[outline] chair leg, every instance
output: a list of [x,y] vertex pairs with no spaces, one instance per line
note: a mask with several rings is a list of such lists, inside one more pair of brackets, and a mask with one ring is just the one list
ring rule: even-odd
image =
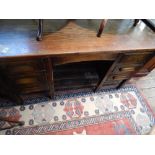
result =
[[141,19],[146,25],[147,26],[154,32],[155,32],[155,25],[151,20],[147,19]]
[[36,39],[37,41],[41,41],[42,40],[43,28],[43,19],[39,19],[38,30],[38,31]]
[[133,26],[135,26],[139,23],[140,19],[135,19],[134,22]]
[[101,35],[107,22],[107,20],[105,19],[101,21],[97,35],[97,37],[101,37]]

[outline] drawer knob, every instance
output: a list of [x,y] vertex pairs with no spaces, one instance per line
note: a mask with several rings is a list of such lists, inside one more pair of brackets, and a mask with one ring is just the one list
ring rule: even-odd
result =
[[122,76],[113,76],[112,79],[115,80],[122,80],[128,78],[124,75],[120,75]]
[[127,67],[125,68],[119,68],[119,71],[135,71],[135,68]]

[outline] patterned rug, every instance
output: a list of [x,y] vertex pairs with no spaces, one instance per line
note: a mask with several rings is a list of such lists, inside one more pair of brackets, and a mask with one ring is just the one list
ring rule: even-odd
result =
[[[128,135],[147,134],[155,123],[155,118],[149,106],[138,90],[133,86],[128,86],[117,90],[112,90],[102,91],[95,93],[88,92],[86,93],[72,93],[72,95],[65,95],[57,97],[57,99],[53,101],[45,101],[41,98],[35,98],[35,102],[27,98],[27,102],[29,102],[29,105],[16,106],[9,108],[4,108],[4,107],[0,109],[0,117],[6,118],[12,121],[23,121],[24,125],[21,127],[16,127],[5,130],[1,130],[12,125],[12,123],[3,121],[0,122],[0,134],[27,135],[39,134],[62,135],[75,135],[79,134],[98,135]],[[39,104],[35,103],[38,102]]]

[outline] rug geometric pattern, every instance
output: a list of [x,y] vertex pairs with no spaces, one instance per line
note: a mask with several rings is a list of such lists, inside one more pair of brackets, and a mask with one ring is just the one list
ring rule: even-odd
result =
[[[15,106],[10,108],[0,108],[0,117],[4,117],[11,120],[24,121],[24,126],[0,131],[0,134],[19,134],[24,135],[31,134],[29,135],[38,134],[62,135],[81,134],[89,134],[94,135],[98,134],[105,135],[114,135],[137,134],[145,134],[149,132],[151,128],[155,123],[155,119],[153,114],[145,99],[142,96],[135,86],[129,86],[116,90],[112,90],[102,91],[95,93],[73,93],[73,95],[65,95],[60,97],[56,100],[52,101],[47,101],[36,104],[31,103],[30,105]],[[0,121],[0,129],[12,125],[4,121]]]

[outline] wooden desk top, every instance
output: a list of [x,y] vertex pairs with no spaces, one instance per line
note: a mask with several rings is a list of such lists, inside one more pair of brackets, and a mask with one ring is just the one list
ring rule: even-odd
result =
[[132,27],[133,23],[133,20],[109,20],[103,33],[101,38],[97,38],[96,35],[100,20],[78,20],[72,21],[67,23],[67,20],[44,20],[44,32],[43,41],[38,42],[36,41],[37,25],[37,20],[0,20],[0,58],[17,57],[27,56],[58,55],[74,53],[78,54],[81,53],[104,52],[113,52],[138,51],[146,51],[155,50],[155,33],[147,27],[142,23],[141,23],[135,27]]

